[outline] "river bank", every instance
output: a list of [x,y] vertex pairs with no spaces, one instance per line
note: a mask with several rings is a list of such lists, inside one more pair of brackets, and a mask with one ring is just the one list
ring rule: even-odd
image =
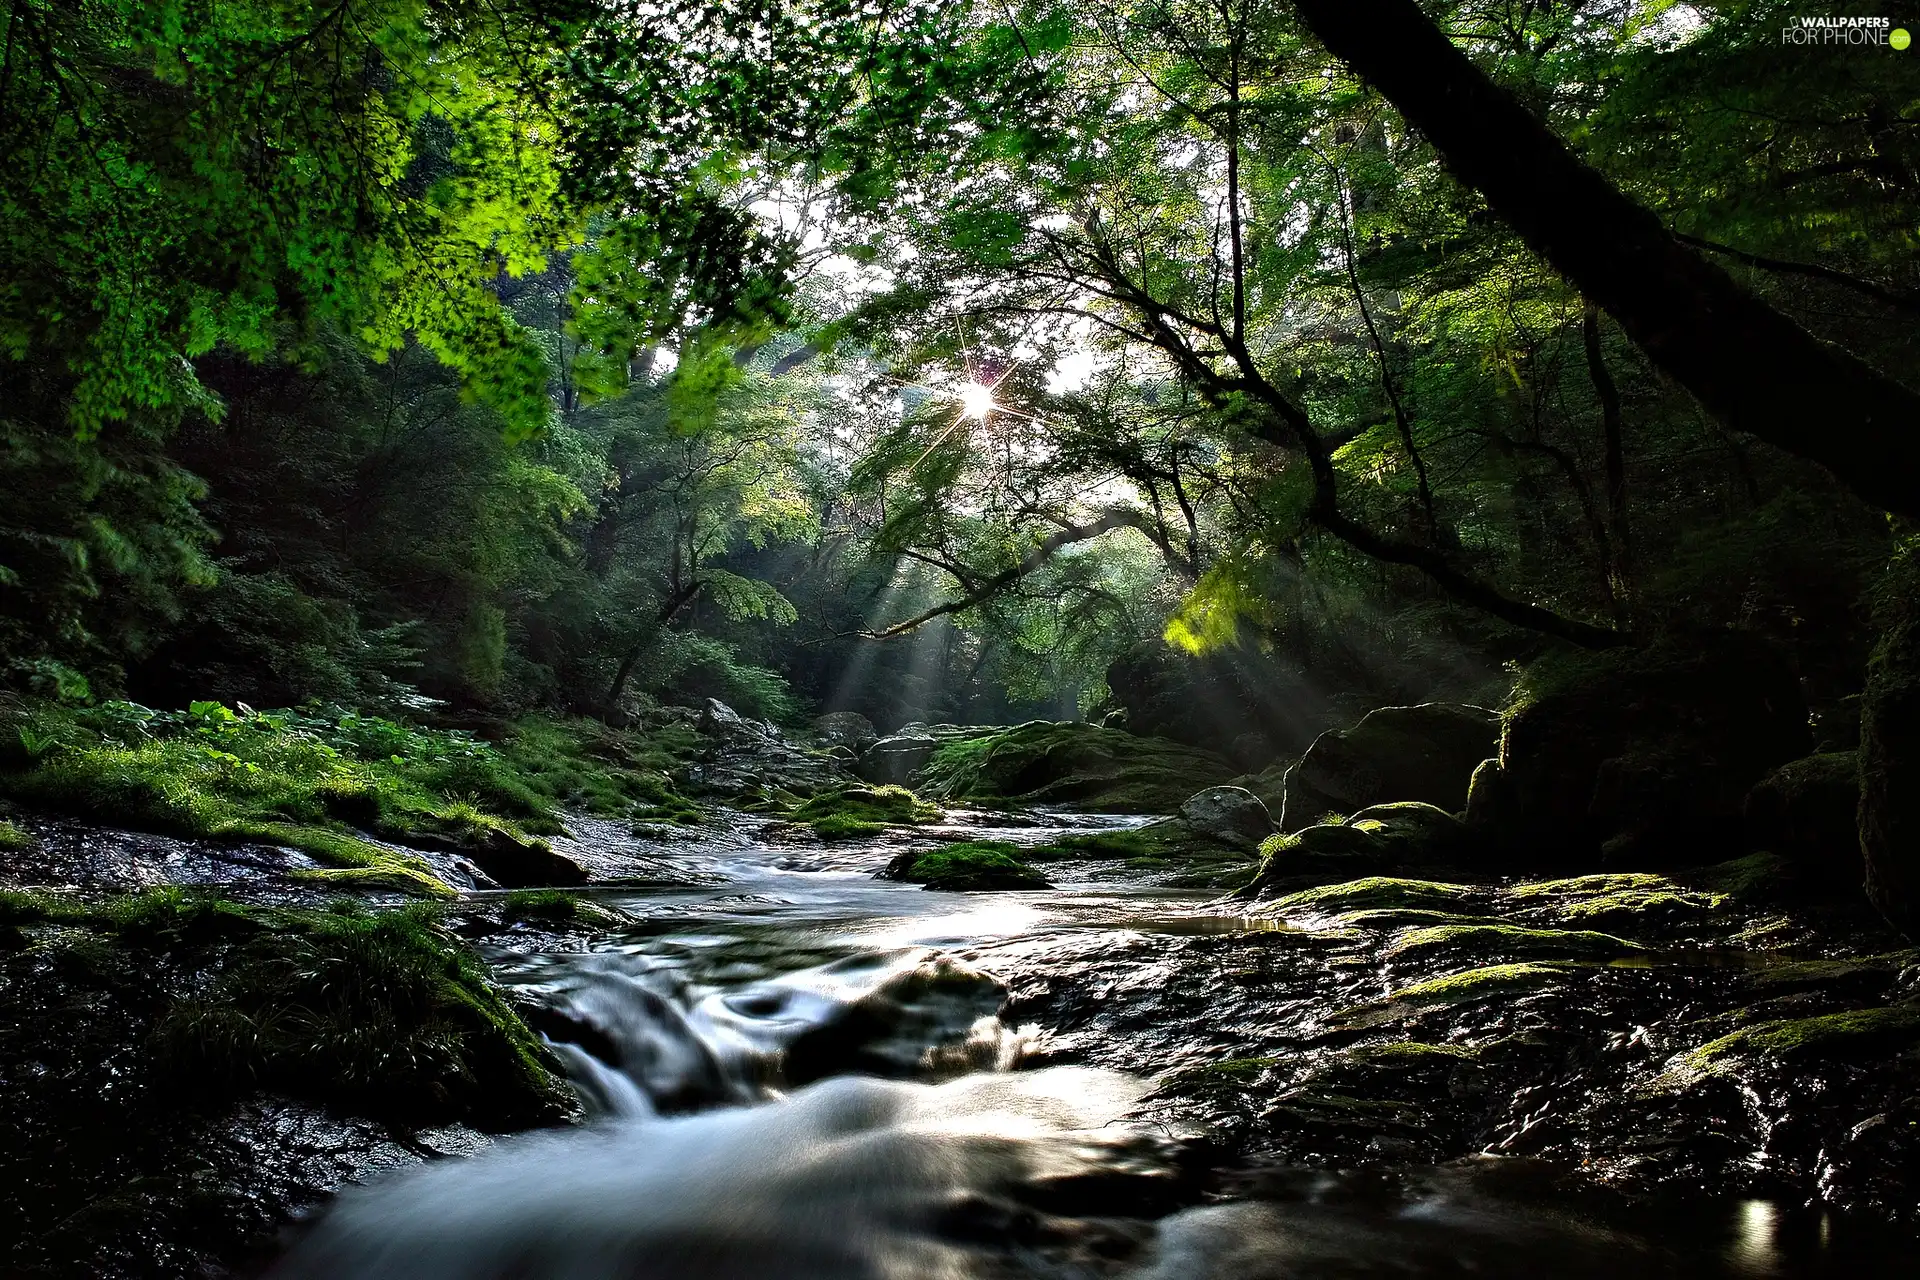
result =
[[[571,1221],[615,1269],[693,1233],[689,1265],[766,1269],[804,1205],[827,1205],[819,1275],[906,1266],[910,1274],[1289,1274],[1311,1236],[1325,1266],[1355,1265],[1388,1249],[1482,1268],[1590,1265],[1573,1241],[1604,1226],[1614,1247],[1680,1274],[1887,1274],[1914,1211],[1917,956],[1848,902],[1796,895],[1749,860],[1687,872],[1558,877],[1313,874],[1272,886],[1275,857],[1136,816],[919,804],[870,820],[893,800],[848,776],[830,744],[798,745],[761,730],[714,734],[690,766],[713,787],[698,823],[631,822],[574,813],[544,843],[588,883],[572,889],[488,889],[455,851],[409,850],[462,891],[435,904],[376,887],[348,903],[310,877],[314,855],[274,844],[136,833],[20,811],[9,880],[64,889],[11,893],[1,968],[12,1034],[5,1045],[13,1265],[25,1274],[244,1274],[271,1265],[340,1188],[371,1182],[293,1250],[288,1274],[378,1274],[394,1258],[445,1276],[507,1274],[454,1248],[448,1196],[493,1206],[483,1240],[529,1274],[594,1274],[549,1223]],[[885,877],[927,851],[984,847],[1043,873],[1048,888],[947,892]],[[814,770],[815,807],[749,812],[780,771]],[[711,1205],[760,1204],[770,1225],[731,1254]],[[684,1176],[700,1193],[639,1217],[621,1207]],[[892,1159],[924,1170],[897,1198],[872,1189],[871,1168]],[[369,1213],[373,1204],[415,1204],[415,1221]],[[764,1160],[785,1141],[799,1164]],[[959,1149],[927,1132],[974,1134]],[[835,1125],[874,1149],[851,1153]]]

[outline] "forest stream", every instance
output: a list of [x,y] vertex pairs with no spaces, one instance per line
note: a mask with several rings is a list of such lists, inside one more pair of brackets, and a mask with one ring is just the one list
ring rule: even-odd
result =
[[[1378,964],[1381,937],[1319,915],[1289,917],[1091,862],[1053,866],[1053,890],[941,893],[876,878],[901,840],[798,845],[767,820],[737,814],[727,832],[689,840],[653,871],[681,884],[592,894],[631,923],[564,943],[539,931],[490,939],[484,953],[562,1057],[591,1117],[583,1127],[506,1139],[476,1157],[404,1172],[342,1197],[272,1274],[287,1277],[991,1277],[1597,1276],[1871,1276],[1907,1274],[1908,1242],[1772,1198],[1642,1197],[1637,1203],[1571,1187],[1548,1164],[1489,1155],[1438,1163],[1463,1096],[1475,1096],[1473,1046],[1520,1038],[1561,1021],[1552,991],[1502,1007],[1507,1036],[1463,1008],[1438,1023],[1438,1083],[1365,1102],[1338,1098],[1325,1082],[1355,1063],[1351,1037],[1326,1033],[1364,971]],[[1284,1121],[1321,1107],[1294,1159],[1253,1157],[1214,1124],[1228,1111],[1213,1086],[1272,1070],[1310,1087],[1278,1090]],[[1137,818],[958,811],[911,839],[996,839],[1031,847],[1069,833],[1138,827]],[[1590,1020],[1644,1033],[1676,993],[1609,989],[1599,969],[1580,1003]],[[1736,945],[1632,962],[1708,979],[1751,966]],[[1341,1118],[1339,1105],[1400,1115]],[[1359,1151],[1362,1167],[1340,1172],[1342,1150]],[[611,823],[581,839],[618,843]]]

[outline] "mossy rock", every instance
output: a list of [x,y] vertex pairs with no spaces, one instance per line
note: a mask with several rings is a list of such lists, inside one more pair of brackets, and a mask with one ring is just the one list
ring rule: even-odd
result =
[[1459,912],[1468,908],[1475,890],[1468,886],[1415,879],[1375,876],[1307,889],[1274,900],[1270,905],[1273,910],[1332,914],[1368,909],[1426,909]]
[[566,927],[585,927],[604,930],[620,928],[634,923],[632,916],[587,897],[557,889],[522,890],[508,893],[501,909],[502,920]]
[[1280,825],[1283,831],[1298,831],[1328,812],[1349,813],[1386,802],[1420,801],[1453,813],[1465,808],[1469,781],[1478,763],[1494,753],[1499,738],[1499,714],[1485,708],[1429,702],[1417,706],[1377,708],[1348,729],[1323,733],[1286,775]]
[[995,733],[942,743],[921,773],[922,787],[930,794],[953,799],[997,800],[1031,804],[1053,804],[1088,812],[1173,813],[1193,794],[1226,780],[1235,771],[1222,756],[1163,739],[1147,738],[1083,723],[1035,721]]
[[1467,924],[1448,924],[1415,929],[1398,936],[1383,954],[1391,958],[1403,959],[1442,954],[1511,955],[1587,960],[1609,960],[1632,955],[1644,950],[1639,944],[1603,932],[1579,930],[1538,929],[1509,924],[1480,922]]
[[1410,1041],[1393,1041],[1380,1044],[1358,1046],[1346,1052],[1347,1061],[1359,1066],[1394,1071],[1414,1071],[1437,1067],[1451,1069],[1461,1064],[1476,1062],[1480,1056],[1479,1050],[1471,1046]]
[[1712,918],[1729,904],[1728,894],[1691,890],[1667,878],[1649,873],[1598,874],[1517,886],[1508,892],[1521,904],[1539,904],[1535,909],[1562,924],[1583,928],[1602,927],[1607,930],[1653,930],[1698,924]]
[[1857,888],[1862,876],[1858,827],[1860,790],[1857,752],[1847,751],[1811,755],[1779,766],[1755,785],[1746,798],[1744,812],[1748,845],[1753,849],[1774,852],[1818,875]]
[[1443,925],[1476,923],[1474,917],[1451,912],[1404,907],[1366,909],[1342,913],[1333,917],[1334,926],[1341,929],[1365,929],[1377,931],[1390,931],[1413,927],[1435,927]]
[[1259,873],[1241,894],[1255,897],[1289,890],[1303,880],[1316,877],[1352,877],[1374,875],[1421,865],[1446,865],[1461,852],[1465,831],[1459,821],[1439,808],[1417,801],[1372,806],[1342,822],[1323,822],[1293,833],[1273,836],[1261,844]]
[[790,817],[793,822],[810,826],[822,839],[831,840],[865,837],[880,834],[890,825],[913,825],[937,820],[941,815],[939,807],[921,800],[912,790],[896,785],[844,788],[818,794],[794,809]]
[[1577,861],[1605,852],[1610,861],[1679,866],[1737,852],[1744,842],[1743,807],[1749,789],[1773,768],[1806,754],[1812,745],[1805,705],[1790,658],[1766,639],[1748,633],[1723,631],[1670,636],[1648,647],[1550,654],[1528,666],[1505,717],[1499,753],[1499,798],[1489,830],[1519,858],[1532,858],[1545,848]]
[[881,874],[885,878],[923,884],[930,890],[963,891],[1051,888],[1049,880],[1021,858],[1021,848],[1005,842],[955,842],[932,850],[908,851],[896,856]]
[[1576,971],[1568,965],[1520,962],[1481,967],[1422,981],[1397,990],[1387,997],[1387,1001],[1419,1005],[1444,1005],[1495,998],[1508,998],[1564,985]]
[[1578,970],[1573,965],[1535,962],[1517,962],[1483,966],[1420,981],[1395,990],[1380,1000],[1340,1010],[1329,1019],[1330,1026],[1348,1032],[1376,1028],[1417,1017],[1429,1009],[1491,1001],[1504,1001],[1565,986]]
[[1796,1065],[1819,1061],[1867,1063],[1914,1051],[1920,1044],[1920,1004],[1901,1005],[1845,1011],[1806,1018],[1762,1022],[1741,1029],[1687,1053],[1670,1065],[1658,1083],[1683,1086],[1707,1075],[1737,1073],[1744,1063],[1758,1059]]

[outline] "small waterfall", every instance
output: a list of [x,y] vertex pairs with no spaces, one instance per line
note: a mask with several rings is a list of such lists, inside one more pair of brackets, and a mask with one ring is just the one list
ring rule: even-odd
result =
[[1089,1252],[1119,1257],[1139,1245],[1139,1230],[1096,1223],[1091,1216],[1134,1206],[1138,1195],[1114,1196],[1115,1184],[1155,1186],[1168,1201],[1178,1173],[1172,1144],[1119,1123],[1144,1094],[1144,1084],[1114,1073],[1076,1067],[1029,1072],[977,1073],[936,1085],[844,1076],[809,1085],[772,1104],[675,1117],[608,1119],[584,1129],[517,1137],[474,1159],[439,1163],[343,1196],[273,1274],[279,1280],[738,1280],[790,1277],[824,1280],[1005,1275],[1014,1258],[1020,1275],[1087,1275],[1076,1260]]
[[996,1015],[1005,993],[995,980],[931,949],[908,948],[859,954],[835,962],[721,989],[703,990],[658,957],[615,952],[571,958],[558,979],[533,992],[541,1003],[531,1019],[558,1052],[588,1110],[597,1116],[636,1117],[763,1102],[795,1086],[841,1073],[903,1078],[1015,1066],[1024,1039],[1000,1025]]

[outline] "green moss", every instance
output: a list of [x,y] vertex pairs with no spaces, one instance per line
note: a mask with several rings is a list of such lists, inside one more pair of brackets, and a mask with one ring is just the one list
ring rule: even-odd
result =
[[1504,997],[1543,989],[1563,983],[1573,971],[1566,966],[1534,963],[1513,963],[1482,967],[1431,979],[1397,990],[1388,997],[1389,1002],[1420,1004],[1450,1004],[1496,997]]
[[1022,859],[1019,847],[1006,842],[959,842],[928,851],[903,854],[889,871],[896,878],[942,890],[1033,889],[1051,887],[1045,877]]
[[811,826],[816,833],[828,840],[862,837],[880,834],[888,825],[908,825],[934,821],[942,815],[939,808],[922,800],[906,787],[890,785],[874,787],[853,787],[822,793],[800,805],[790,816],[794,822]]
[[1361,1046],[1348,1051],[1348,1059],[1360,1065],[1391,1068],[1414,1068],[1438,1064],[1450,1064],[1476,1060],[1479,1055],[1477,1050],[1468,1046],[1407,1041],[1395,1041],[1382,1044]]
[[1386,930],[1412,927],[1469,924],[1475,923],[1473,918],[1455,913],[1415,908],[1374,908],[1342,913],[1332,918],[1337,928],[1359,928],[1375,930]]
[[48,895],[0,894],[0,920],[38,928],[25,941],[36,950],[77,961],[63,969],[122,984],[159,985],[149,1035],[157,1068],[193,1093],[223,1095],[263,1088],[322,1101],[361,1114],[423,1124],[463,1121],[504,1128],[556,1118],[569,1110],[565,1092],[538,1040],[491,986],[478,957],[445,930],[432,908],[420,907],[375,911],[344,904],[325,910],[259,908],[168,890],[97,903]]
[[283,711],[243,715],[209,702],[175,714],[119,702],[81,710],[48,706],[34,708],[27,726],[39,752],[17,754],[0,777],[0,793],[43,808],[79,814],[107,813],[128,826],[206,839],[272,840],[334,864],[330,882],[442,895],[450,892],[422,862],[361,838],[360,831],[394,842],[476,849],[560,830],[559,805],[577,805],[601,813],[634,813],[681,824],[700,820],[700,808],[676,792],[662,769],[692,750],[692,731],[679,726],[650,735],[613,731],[590,721],[528,716],[510,727],[497,747],[460,732],[423,729],[351,713],[324,718]]
[[1634,890],[1655,890],[1672,886],[1672,882],[1665,877],[1648,873],[1614,873],[1589,875],[1543,882],[1534,882],[1517,885],[1508,890],[1511,895],[1523,899],[1542,896],[1601,895]]
[[1385,953],[1388,957],[1402,957],[1424,953],[1459,952],[1597,959],[1605,959],[1629,955],[1642,950],[1638,944],[1606,933],[1532,928],[1508,924],[1482,923],[1436,926],[1412,930],[1398,937]]
[[1560,913],[1570,925],[1596,925],[1614,929],[1694,918],[1708,914],[1724,905],[1727,900],[1725,895],[1689,892],[1675,889],[1649,891],[1629,890],[1576,901],[1565,906]]
[[1431,881],[1374,876],[1309,889],[1279,898],[1271,905],[1278,910],[1335,913],[1367,908],[1409,909],[1414,908],[1458,910],[1467,904],[1473,891],[1470,887]]
[[1747,1027],[1695,1049],[1676,1064],[1675,1072],[1682,1077],[1722,1071],[1735,1059],[1762,1056],[1785,1060],[1842,1059],[1865,1061],[1908,1049],[1920,1043],[1920,1004],[1847,1011],[1801,1019],[1765,1022]]
[[0,852],[18,851],[29,847],[33,842],[33,838],[26,832],[11,821],[0,819]]

